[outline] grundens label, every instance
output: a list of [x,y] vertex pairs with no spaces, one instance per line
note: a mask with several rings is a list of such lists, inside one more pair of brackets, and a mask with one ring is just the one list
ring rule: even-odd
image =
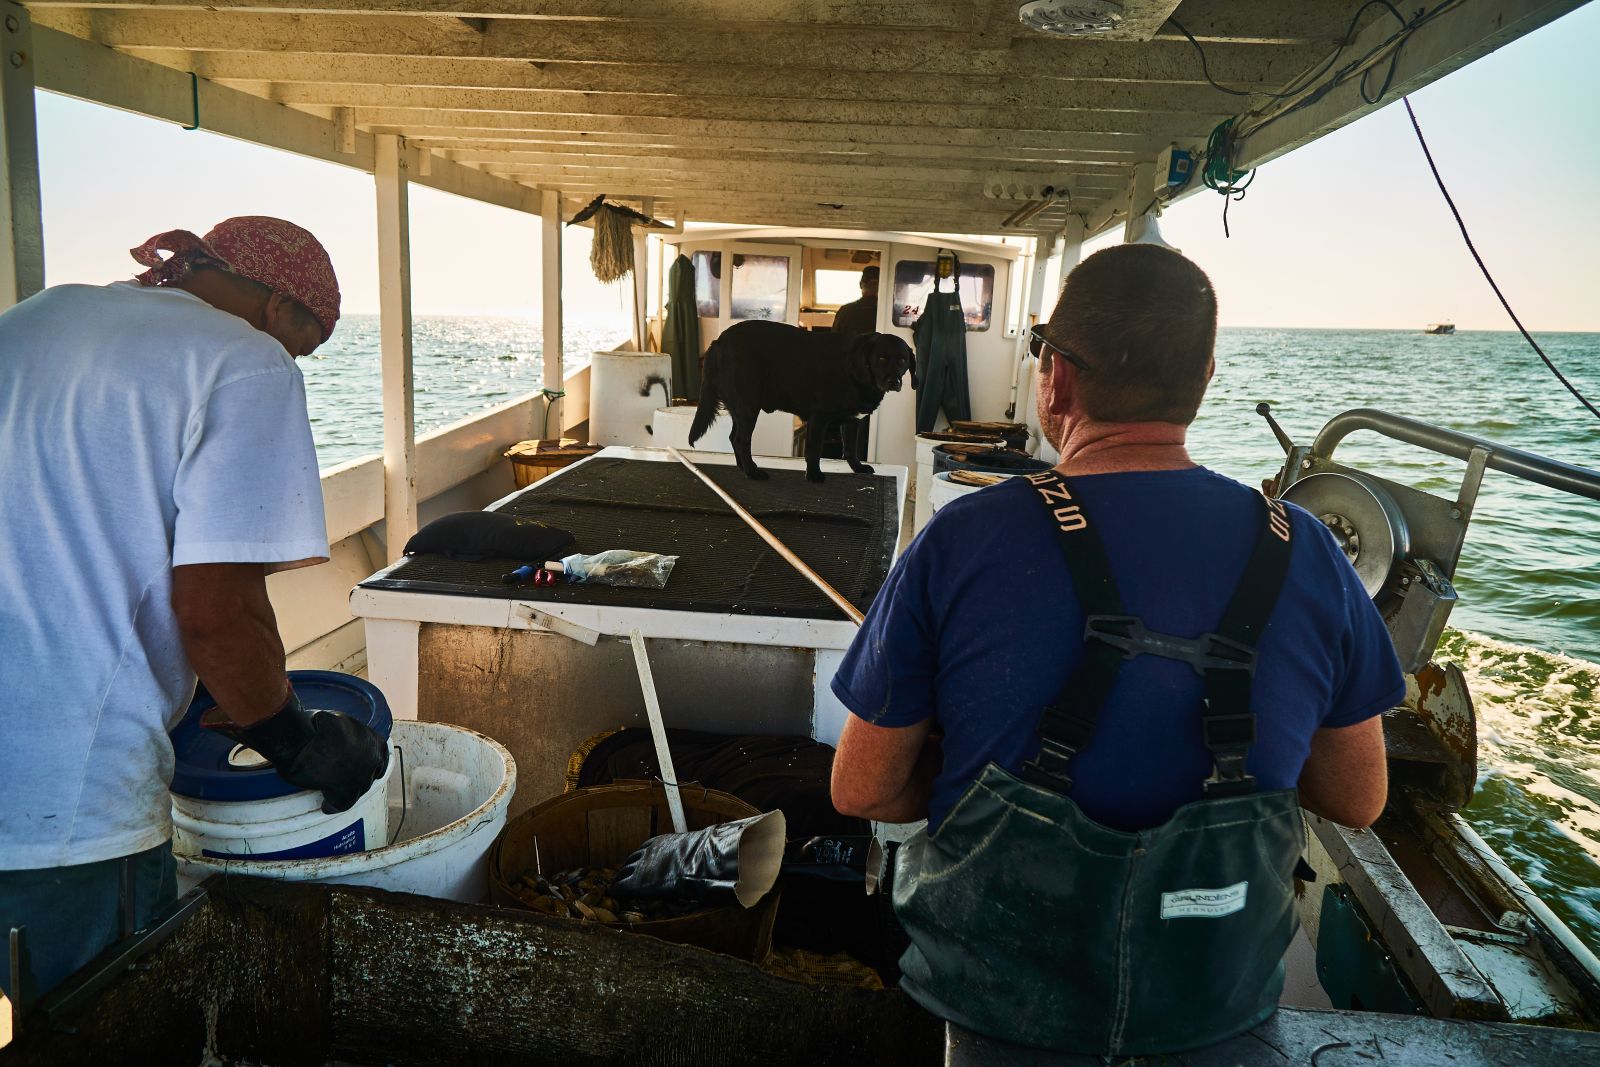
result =
[[1242,910],[1245,906],[1248,886],[1248,882],[1244,881],[1224,888],[1214,889],[1192,889],[1163,893],[1161,897],[1160,916],[1162,920],[1177,918],[1219,918]]

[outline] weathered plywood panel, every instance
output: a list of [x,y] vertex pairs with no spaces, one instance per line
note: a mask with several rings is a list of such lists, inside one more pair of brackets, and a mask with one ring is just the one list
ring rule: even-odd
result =
[[[419,638],[418,718],[468,726],[496,739],[510,750],[518,765],[518,789],[510,810],[512,817],[562,790],[568,759],[581,742],[602,731],[648,724],[631,650],[626,639],[605,637],[592,647],[546,632],[424,623]],[[670,727],[734,733],[810,735],[812,729],[814,654],[808,649],[651,639],[647,645],[665,720]]]

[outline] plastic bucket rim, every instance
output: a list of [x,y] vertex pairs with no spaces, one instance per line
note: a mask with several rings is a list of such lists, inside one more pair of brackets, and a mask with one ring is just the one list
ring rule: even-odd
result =
[[[457,833],[462,840],[476,835],[498,806],[507,807],[516,784],[516,764],[508,750],[496,740],[470,728],[453,724],[401,719],[395,721],[395,726],[441,728],[469,735],[486,743],[501,758],[505,772],[498,786],[489,798],[465,815],[443,826],[416,837],[356,853],[309,859],[283,860],[251,860],[241,857],[183,857],[184,862],[219,868],[224,873],[238,873],[267,877],[299,871],[306,863],[339,864],[338,875],[345,876],[356,875],[393,866],[410,859],[436,851],[431,845],[461,823],[472,824]],[[248,869],[231,867],[229,863],[248,863]]]

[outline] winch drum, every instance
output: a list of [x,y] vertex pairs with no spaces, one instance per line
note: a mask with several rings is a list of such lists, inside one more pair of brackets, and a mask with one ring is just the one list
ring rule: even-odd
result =
[[1281,499],[1304,508],[1328,527],[1354,567],[1369,597],[1376,599],[1393,585],[1399,563],[1409,555],[1411,548],[1409,532],[1404,515],[1389,493],[1380,484],[1360,475],[1329,472],[1314,474],[1295,482],[1282,494]]

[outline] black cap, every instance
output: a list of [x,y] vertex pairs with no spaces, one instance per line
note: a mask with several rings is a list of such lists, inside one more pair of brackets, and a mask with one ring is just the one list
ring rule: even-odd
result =
[[879,281],[880,270],[877,265],[865,267],[861,274],[861,283],[874,282]]

